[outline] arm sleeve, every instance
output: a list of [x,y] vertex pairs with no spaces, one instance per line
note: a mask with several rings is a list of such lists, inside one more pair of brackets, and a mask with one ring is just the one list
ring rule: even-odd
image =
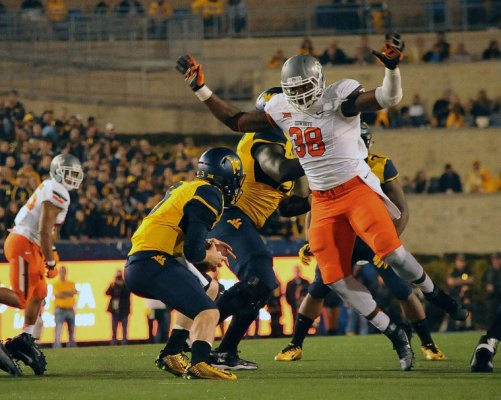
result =
[[384,182],[388,182],[393,180],[397,178],[399,174],[396,168],[391,159],[388,159],[385,164],[384,171]]
[[192,200],[187,203],[184,209],[185,221],[184,225],[185,239],[183,250],[185,258],[192,263],[199,263],[205,258],[206,254],[205,241],[208,233],[212,228],[214,224],[222,213],[223,207],[222,193],[214,187],[209,185],[204,185],[197,189]]

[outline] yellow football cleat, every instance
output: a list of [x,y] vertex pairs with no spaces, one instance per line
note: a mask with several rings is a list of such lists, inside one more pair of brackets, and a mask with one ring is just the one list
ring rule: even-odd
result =
[[184,372],[189,365],[187,357],[183,353],[179,353],[174,355],[164,355],[163,357],[161,353],[156,359],[155,363],[158,368],[170,373],[176,376],[182,376]]
[[277,354],[274,359],[277,361],[296,361],[301,359],[302,357],[302,347],[291,343],[289,343],[286,347]]
[[446,359],[445,355],[442,352],[435,344],[427,344],[429,345],[421,346],[421,350],[426,360],[431,361],[441,361]]
[[238,376],[228,371],[224,370],[220,370],[214,367],[206,362],[200,362],[194,365],[189,365],[184,372],[183,378],[188,379],[199,379],[222,380],[236,380]]

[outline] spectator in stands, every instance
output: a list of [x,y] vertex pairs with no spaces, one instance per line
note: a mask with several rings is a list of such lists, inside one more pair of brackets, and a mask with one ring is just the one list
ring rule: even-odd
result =
[[282,49],[277,49],[277,50],[267,62],[266,66],[269,68],[281,68],[287,59]]
[[480,161],[477,160],[472,163],[472,169],[468,173],[465,185],[465,191],[471,193],[491,193],[497,191],[497,182],[493,179],[492,175],[487,167],[482,167]]
[[231,34],[236,34],[236,36],[240,36],[247,31],[247,24],[248,14],[247,7],[244,0],[228,0],[228,23]]
[[149,24],[149,36],[154,39],[165,39],[167,36],[167,28],[168,20],[172,19],[173,12],[173,8],[167,1],[163,0],[155,0],[150,3],[148,8]]
[[21,14],[22,18],[28,21],[33,21],[33,22],[41,20],[44,14],[44,8],[42,3],[38,0],[24,0],[21,4]]
[[485,128],[489,126],[489,119],[492,113],[493,106],[493,102],[488,98],[485,90],[481,89],[478,93],[477,98],[473,102],[471,111],[471,115],[474,122],[476,126],[481,128]]
[[415,44],[407,50],[406,51],[407,59],[409,63],[419,63],[423,61],[423,58],[426,53],[425,46],[425,42],[424,38],[419,36],[415,40]]
[[346,55],[346,53],[338,47],[337,41],[333,41],[329,47],[325,50],[319,58],[320,64],[325,65],[330,64],[334,65],[353,64],[354,60]]
[[430,183],[426,173],[424,170],[421,170],[416,173],[416,175],[414,179],[414,193],[422,194],[423,193],[428,193]]
[[29,180],[27,175],[26,175],[20,170],[17,175],[17,179],[12,189],[11,194],[11,201],[16,203],[20,206],[24,205],[27,201],[33,192],[29,185]]
[[446,128],[459,128],[463,127],[465,119],[465,110],[461,103],[457,95],[451,95],[450,98],[449,109],[449,113],[447,117],[446,124]]
[[436,45],[438,46],[442,62],[443,61],[448,60],[450,55],[450,44],[447,42],[445,32],[438,32],[436,38]]
[[318,54],[314,48],[313,41],[309,38],[304,38],[302,42],[301,43],[300,48],[298,54],[306,55],[310,55],[315,57],[318,58]]
[[412,103],[409,109],[409,113],[410,125],[414,127],[420,127],[426,125],[428,122],[428,120],[425,106],[422,101],[420,95],[416,93],[414,94]]
[[501,253],[493,253],[490,257],[490,262],[487,269],[484,273],[482,279],[482,284],[486,293],[486,298],[489,303],[488,307],[490,316],[489,320],[491,320],[501,305]]
[[487,49],[484,50],[482,54],[482,59],[484,60],[488,60],[497,59],[501,58],[501,52],[499,48],[499,45],[497,40],[491,40]]
[[439,180],[439,188],[440,192],[447,193],[458,193],[462,192],[462,186],[459,174],[453,169],[452,165],[448,163],[445,165],[444,172],[441,176]]
[[456,48],[452,53],[449,59],[450,62],[457,63],[467,63],[472,61],[472,55],[467,51],[464,43],[463,42],[459,42]]
[[9,119],[13,122],[16,121],[20,121],[24,119],[26,113],[24,105],[19,99],[19,94],[17,90],[13,89],[9,93],[9,95],[5,102],[4,107],[5,117]]
[[296,320],[299,307],[301,305],[302,301],[308,292],[309,281],[301,276],[301,268],[298,264],[294,269],[294,275],[293,279],[288,282],[286,288],[285,297],[288,304],[290,305],[294,321]]
[[65,0],[47,0],[46,5],[46,13],[50,21],[57,23],[66,20],[68,16],[68,8]]
[[404,176],[402,179],[402,188],[405,194],[414,193],[415,193],[415,190],[414,185],[412,179],[408,176]]
[[212,38],[219,37],[223,31],[223,16],[225,12],[225,3],[221,0],[194,0],[191,6],[193,14],[201,16],[203,20],[204,28],[204,36],[207,38]]
[[421,59],[425,62],[430,63],[442,63],[444,60],[441,46],[438,44],[434,44],[432,49],[424,54],[423,58]]
[[122,270],[117,270],[115,276],[114,281],[111,283],[106,291],[106,295],[111,297],[110,299],[107,310],[111,315],[112,319],[112,339],[109,345],[115,345],[117,342],[117,336],[118,324],[120,323],[122,330],[122,344],[127,344],[128,340],[127,338],[128,330],[128,320],[130,312],[130,291],[126,286],[123,278],[123,274]]
[[447,119],[449,115],[450,109],[449,109],[451,94],[452,96],[452,89],[446,89],[443,93],[442,97],[436,100],[433,106],[432,113],[433,117],[432,124],[435,127],[441,128],[445,128]]

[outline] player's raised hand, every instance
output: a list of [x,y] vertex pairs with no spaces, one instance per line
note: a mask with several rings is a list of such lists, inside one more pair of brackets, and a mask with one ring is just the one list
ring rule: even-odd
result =
[[204,75],[202,68],[202,64],[201,66],[192,55],[188,54],[178,58],[176,64],[176,69],[182,74],[183,74],[191,89],[195,92],[202,88],[205,84]]
[[385,38],[384,49],[380,52],[372,50],[372,54],[378,58],[388,69],[395,69],[403,58],[403,51],[405,46],[404,42],[401,37],[397,32],[392,34],[387,34]]

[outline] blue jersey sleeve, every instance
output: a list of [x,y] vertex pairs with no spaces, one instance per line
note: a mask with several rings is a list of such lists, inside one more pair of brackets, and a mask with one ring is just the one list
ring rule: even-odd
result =
[[388,182],[393,180],[397,178],[399,174],[396,168],[391,159],[387,159],[384,169],[384,182]]

